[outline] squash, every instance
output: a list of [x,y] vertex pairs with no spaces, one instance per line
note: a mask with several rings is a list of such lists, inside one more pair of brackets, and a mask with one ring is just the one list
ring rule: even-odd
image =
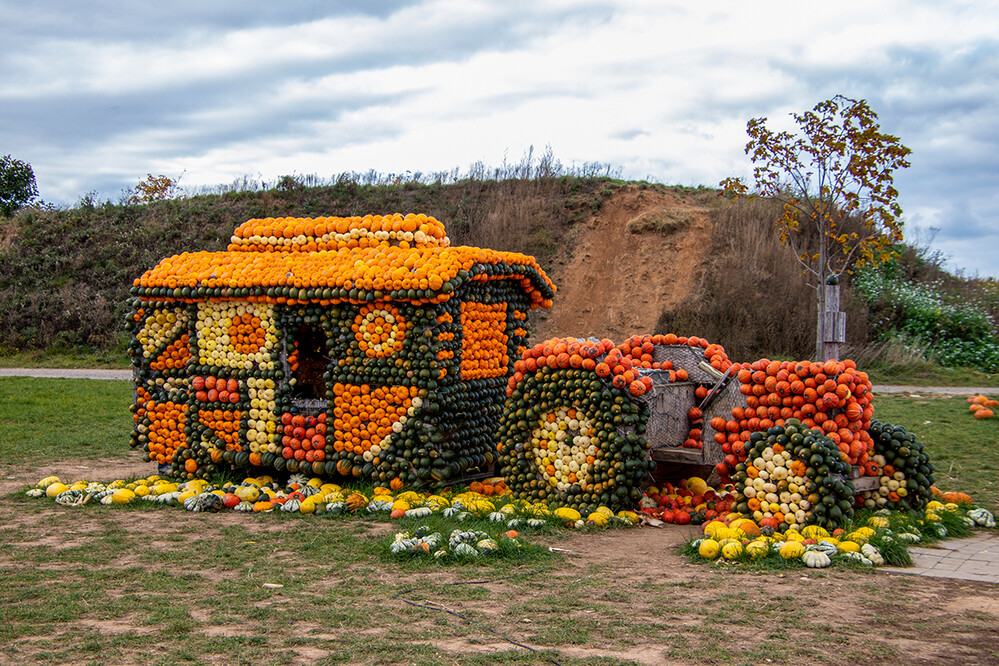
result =
[[996,523],[994,515],[984,508],[978,508],[967,511],[967,517],[974,521],[976,525],[983,527],[990,528],[996,527]]
[[587,523],[591,523],[598,526],[605,526],[609,520],[606,514],[598,511],[593,511],[587,518]]
[[874,566],[880,566],[885,563],[884,559],[880,551],[874,546],[870,544],[863,544],[860,551],[863,557],[869,560]]
[[756,560],[769,554],[771,549],[770,543],[761,539],[757,539],[746,545],[746,552],[748,553],[752,560]]
[[45,495],[50,498],[54,498],[69,489],[68,487],[60,482],[56,481],[46,486],[45,491]]
[[310,484],[305,485],[300,487],[297,492],[306,498],[320,493],[320,488]]
[[221,511],[224,507],[223,501],[218,495],[208,492],[191,497],[184,501],[184,508],[189,511],[196,512],[206,512],[215,513]]
[[59,476],[49,476],[42,479],[36,484],[35,488],[45,490],[51,485],[61,482]]
[[79,506],[83,504],[87,501],[88,497],[82,490],[68,490],[55,496],[55,503],[65,506]]
[[801,530],[801,534],[806,538],[818,541],[822,539],[830,536],[829,532],[821,526],[815,525],[808,525]]
[[393,503],[390,498],[388,499],[374,499],[367,505],[366,510],[368,513],[389,512],[389,513],[393,511]]
[[828,554],[820,550],[809,550],[802,554],[801,558],[805,565],[810,568],[823,568],[828,567],[831,563],[831,559]]
[[114,491],[112,495],[112,502],[116,504],[127,504],[134,500],[136,496],[134,492],[125,488],[119,488]]
[[721,547],[718,541],[709,538],[701,540],[698,546],[698,554],[705,559],[713,560],[717,558],[721,552]]
[[819,543],[809,549],[825,553],[829,557],[835,556],[838,552],[838,548],[836,544],[827,540],[821,540]]
[[853,552],[850,551],[842,553],[842,556],[846,559],[858,562],[865,565],[872,566],[873,562],[862,554],[861,552]]
[[723,558],[730,559],[739,559],[746,553],[741,542],[733,540],[723,545],[721,550]]
[[499,547],[497,542],[491,538],[487,538],[481,540],[476,543],[476,546],[483,555],[487,555],[496,551]]
[[860,544],[850,540],[844,540],[839,543],[838,548],[839,551],[844,553],[851,552],[859,552],[861,547]]
[[360,493],[352,493],[346,498],[345,503],[348,510],[354,512],[366,506],[369,500],[366,496]]
[[786,560],[797,559],[805,552],[805,546],[799,541],[784,541],[779,548],[779,553],[782,558]]

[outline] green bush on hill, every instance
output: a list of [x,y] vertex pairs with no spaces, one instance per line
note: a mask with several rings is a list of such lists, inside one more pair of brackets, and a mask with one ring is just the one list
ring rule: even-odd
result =
[[878,340],[899,342],[946,367],[969,367],[992,373],[999,371],[999,339],[990,309],[995,309],[995,300],[990,298],[989,281],[973,280],[960,281],[939,271],[928,280],[920,280],[913,270],[912,262],[925,261],[918,250],[903,247],[899,257],[879,266],[866,266],[856,272],[853,279],[854,291],[869,306],[871,327],[878,332]]

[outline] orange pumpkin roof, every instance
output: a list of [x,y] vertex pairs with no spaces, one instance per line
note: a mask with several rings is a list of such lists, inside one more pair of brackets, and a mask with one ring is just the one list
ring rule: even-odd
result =
[[[277,286],[304,290],[359,290],[372,295],[377,292],[396,300],[447,300],[464,280],[515,279],[530,296],[533,306],[549,307],[556,288],[532,256],[472,247],[450,247],[443,225],[433,218],[420,215],[394,215],[347,218],[284,218],[248,221],[237,228],[226,252],[190,252],[167,258],[134,282],[141,298],[148,289],[201,289],[211,292],[218,289],[245,288],[256,297]],[[341,293],[325,300],[345,300]],[[198,295],[184,292],[184,298]]]

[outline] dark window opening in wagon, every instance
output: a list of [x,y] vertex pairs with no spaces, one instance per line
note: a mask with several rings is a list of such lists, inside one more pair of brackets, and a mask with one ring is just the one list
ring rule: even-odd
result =
[[325,334],[320,328],[302,327],[290,337],[287,353],[288,370],[293,381],[293,399],[327,402],[327,388],[325,374],[328,370],[330,361],[327,351]]

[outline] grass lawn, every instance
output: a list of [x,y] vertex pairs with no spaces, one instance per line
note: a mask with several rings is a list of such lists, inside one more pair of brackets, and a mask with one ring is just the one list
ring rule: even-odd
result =
[[0,368],[70,368],[125,369],[130,367],[127,349],[124,346],[104,351],[90,349],[84,350],[57,348],[23,351],[0,350]]
[[127,451],[132,422],[128,408],[132,398],[131,382],[69,379],[1,378],[0,383],[0,472],[13,466],[34,467],[52,461],[75,459],[93,460],[118,456]]
[[999,418],[976,420],[969,411],[965,397],[942,398],[938,397],[911,398],[898,395],[878,395],[874,403],[876,419],[905,427],[916,434],[925,445],[935,467],[936,486],[943,491],[967,491],[977,503],[993,511],[999,510]]
[[[98,471],[139,457],[128,449],[130,385],[125,382],[0,378],[0,467],[5,473],[0,547],[0,662],[46,663],[255,664],[539,664],[592,665],[682,663],[866,663],[872,654],[899,662],[999,662],[999,612],[994,609],[996,586],[848,568],[747,573],[736,566],[693,566],[677,552],[690,527],[530,533],[529,541],[565,551],[533,550],[520,559],[452,565],[396,559],[387,553],[386,540],[405,524],[293,514],[200,514],[150,506],[68,508],[24,497],[20,490],[37,480],[43,468],[60,467],[76,478],[76,460]],[[936,464],[940,488],[965,490],[986,506],[997,508],[996,470],[999,466],[999,422],[973,420],[962,398],[914,400],[900,396],[877,397],[877,417],[913,429],[926,444]]]

